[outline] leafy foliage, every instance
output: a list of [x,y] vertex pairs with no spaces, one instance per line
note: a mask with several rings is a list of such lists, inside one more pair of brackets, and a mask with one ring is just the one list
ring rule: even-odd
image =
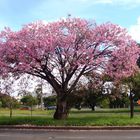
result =
[[27,96],[23,96],[21,99],[21,102],[25,105],[30,106],[37,105],[38,101],[36,97],[34,97],[31,95],[25,95]]
[[43,98],[44,104],[45,107],[50,106],[55,106],[56,104],[56,96],[48,96],[50,97],[45,97]]

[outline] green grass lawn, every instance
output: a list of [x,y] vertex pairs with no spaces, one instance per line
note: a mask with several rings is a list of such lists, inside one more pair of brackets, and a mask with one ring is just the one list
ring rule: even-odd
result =
[[[30,116],[31,112],[30,110],[23,110],[17,109],[13,109],[13,116]],[[40,110],[36,110],[38,109],[32,111],[33,115],[34,117],[34,115],[36,116],[40,115],[39,116],[47,115],[51,112],[50,111],[42,110],[44,111]],[[0,116],[9,116],[9,112],[10,114],[9,110],[10,109],[0,109]]]
[[68,119],[64,120],[53,120],[53,115],[54,111],[49,111],[45,110],[41,111],[42,110],[37,110],[33,111],[33,115],[31,118],[30,113],[30,111],[26,110],[13,110],[13,116],[11,119],[9,116],[9,110],[7,109],[0,109],[0,125],[23,125],[21,124],[27,125],[25,124],[32,125],[38,125],[57,126],[117,126],[140,125],[140,108],[136,108],[138,109],[135,109],[135,115],[133,119],[130,119],[129,110],[127,109],[98,109],[98,110],[94,112],[88,109],[83,109],[79,111],[74,109],[72,110],[71,111]]

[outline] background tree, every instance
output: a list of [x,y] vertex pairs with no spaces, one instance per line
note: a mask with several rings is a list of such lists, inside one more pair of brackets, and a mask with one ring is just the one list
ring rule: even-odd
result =
[[28,94],[30,95],[26,95],[22,97],[20,101],[24,104],[22,105],[30,106],[31,115],[32,117],[33,106],[38,104],[38,102],[37,98],[32,96],[33,95]]
[[95,111],[95,107],[100,105],[101,101],[103,100],[104,96],[101,91],[96,89],[91,88],[89,89],[88,89],[84,92],[86,92],[86,98],[85,96],[86,104],[93,110],[91,111]]
[[[57,95],[57,108],[54,114],[54,119],[62,119],[67,118],[69,111],[67,106],[68,104],[69,96],[74,90],[76,85],[82,76],[92,71],[104,71],[108,70],[108,74],[112,76],[115,72],[114,70],[114,66],[117,67],[118,71],[116,71],[116,77],[128,76],[132,74],[135,68],[134,64],[137,58],[138,49],[136,44],[127,33],[125,29],[121,28],[120,26],[109,23],[98,25],[96,23],[92,23],[86,20],[78,18],[66,18],[68,19],[63,19],[56,22],[45,24],[42,22],[37,22],[26,25],[19,31],[15,32],[12,31],[8,28],[1,32],[0,37],[0,57],[1,73],[4,75],[9,72],[18,72],[30,74],[41,78],[45,80],[52,86],[55,91]],[[112,62],[110,66],[111,67],[107,67],[108,62]]]
[[68,109],[72,109],[70,108],[74,107],[79,110],[81,110],[82,107],[84,103],[85,97],[85,89],[84,91],[83,86],[78,84],[78,87],[77,85],[74,91],[73,89],[73,91],[68,97],[69,99],[67,104],[69,105],[67,105]]
[[38,105],[41,105],[41,109],[42,111],[44,107],[43,100],[43,93],[42,89],[43,91],[42,87],[42,83],[41,83],[37,85],[35,91],[38,101]]
[[96,106],[100,104],[100,103],[104,98],[105,97],[104,92],[104,86],[105,80],[103,79],[103,75],[98,73],[89,73],[91,74],[87,74],[86,77],[88,81],[86,85],[84,91],[85,89],[85,101],[88,106],[94,111]]
[[15,98],[10,96],[6,94],[0,93],[0,97],[1,107],[5,108],[9,108],[10,110],[10,119],[12,116],[13,112],[13,108],[17,108],[21,105],[20,104]]
[[109,96],[109,107],[112,108],[124,108],[129,107],[130,104],[129,97],[128,93],[119,93],[119,97],[118,95],[113,97],[112,96],[113,92],[112,94],[107,96]]
[[0,101],[0,109],[2,106],[2,101]]
[[56,95],[52,95],[54,96],[44,97],[43,99],[44,105],[47,109],[48,106],[56,106]]
[[123,79],[123,83],[126,84],[127,88],[128,86],[129,92],[130,106],[130,117],[133,118],[134,116],[134,101],[135,99],[139,99],[140,97],[140,73],[139,72],[134,75],[127,78]]
[[1,100],[3,104],[2,106],[4,107],[8,107],[10,111],[10,117],[12,117],[13,107],[15,108],[15,107],[19,105],[18,101],[14,98],[14,94],[16,90],[15,87],[15,81],[19,78],[18,75],[15,75],[11,73],[7,73],[9,74],[7,76],[2,78],[2,76],[0,82],[1,82],[0,85],[0,91],[1,89],[0,93],[1,91],[0,97],[1,95]]

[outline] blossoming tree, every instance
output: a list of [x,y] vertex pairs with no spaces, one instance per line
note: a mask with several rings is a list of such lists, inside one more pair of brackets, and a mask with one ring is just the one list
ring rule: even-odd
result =
[[[80,78],[87,73],[94,71],[96,72],[101,71],[101,72],[106,71],[107,66],[108,62],[112,62],[113,67],[108,69],[114,72],[109,74],[113,75],[115,73],[119,77],[124,76],[128,76],[132,74],[135,68],[133,65],[135,63],[137,56],[137,48],[136,44],[127,33],[126,30],[121,28],[120,26],[109,23],[98,25],[96,23],[92,23],[86,20],[78,18],[68,18],[54,22],[45,24],[42,22],[37,22],[26,25],[18,32],[14,32],[7,28],[1,32],[0,37],[0,57],[1,73],[4,75],[9,72],[27,73],[41,78],[46,81],[52,86],[55,91],[57,95],[57,108],[54,114],[54,119],[63,119],[67,117],[69,112],[69,108],[67,104],[68,98],[70,94],[71,94]],[[117,72],[113,71],[114,64],[118,68]],[[115,58],[120,59],[119,63],[115,63]]]

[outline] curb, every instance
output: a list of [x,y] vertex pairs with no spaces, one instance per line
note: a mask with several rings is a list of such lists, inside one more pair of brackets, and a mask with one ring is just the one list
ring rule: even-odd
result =
[[140,126],[33,126],[17,125],[0,125],[0,130],[5,129],[25,129],[36,130],[34,129],[43,130],[140,130]]

